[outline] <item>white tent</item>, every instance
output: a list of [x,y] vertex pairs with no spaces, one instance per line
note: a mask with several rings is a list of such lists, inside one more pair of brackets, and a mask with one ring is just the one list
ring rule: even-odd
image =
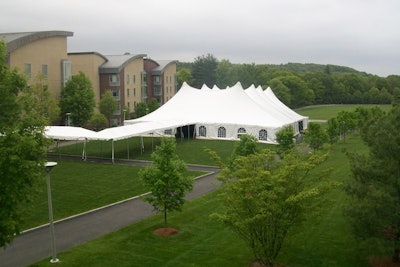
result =
[[292,125],[296,134],[307,126],[308,118],[301,116],[290,109],[277,99],[271,90],[266,93],[260,87],[256,88],[252,86],[245,90],[242,87],[240,83],[225,89],[221,89],[215,86],[211,89],[204,85],[201,89],[194,88],[185,83],[175,96],[157,110],[143,117],[137,119],[125,121],[125,125],[135,125],[139,128],[142,126],[148,125],[147,129],[141,134],[150,133],[153,126],[154,131],[162,134],[163,129],[170,133],[178,127],[190,125],[195,125],[195,134],[197,138],[218,139],[226,139],[231,140],[238,139],[240,134],[246,133],[254,136],[260,141],[271,143],[275,143],[276,132],[288,125]]

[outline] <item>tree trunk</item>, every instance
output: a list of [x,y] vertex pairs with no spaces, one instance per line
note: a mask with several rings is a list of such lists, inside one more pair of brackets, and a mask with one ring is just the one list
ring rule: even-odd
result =
[[167,213],[166,204],[164,207],[164,226],[166,229],[167,225]]
[[400,250],[399,248],[395,248],[394,251],[394,253],[392,257],[392,261],[395,262],[399,262],[400,260]]

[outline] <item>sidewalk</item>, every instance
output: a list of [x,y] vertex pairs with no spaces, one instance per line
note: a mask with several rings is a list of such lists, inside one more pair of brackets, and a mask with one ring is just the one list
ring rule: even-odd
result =
[[[136,197],[98,209],[62,220],[55,222],[55,232],[57,253],[61,252],[124,227],[146,218],[154,214],[152,206],[146,202],[142,201],[140,197]],[[20,267],[29,265],[46,258],[50,258],[51,253],[50,238],[50,232],[48,224],[27,231],[15,238],[12,244],[5,249],[0,249],[0,267]],[[193,190],[185,197],[189,200],[210,192],[218,186],[218,182],[215,178],[215,171],[196,179]],[[203,170],[210,171],[214,167],[200,166],[189,166],[189,169]]]

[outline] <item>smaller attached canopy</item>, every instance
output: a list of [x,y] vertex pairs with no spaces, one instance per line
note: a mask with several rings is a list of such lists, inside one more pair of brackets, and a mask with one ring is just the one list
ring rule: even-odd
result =
[[87,140],[85,139],[94,140],[98,140],[97,133],[93,131],[81,127],[63,126],[46,126],[45,129],[44,135],[49,138],[51,138],[57,140]]

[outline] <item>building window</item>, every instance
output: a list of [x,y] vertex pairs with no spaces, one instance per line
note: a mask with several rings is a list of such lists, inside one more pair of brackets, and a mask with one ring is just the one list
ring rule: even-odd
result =
[[160,84],[160,76],[156,75],[155,77],[154,75],[154,83],[156,84]]
[[120,90],[118,89],[113,89],[112,92],[112,94],[115,100],[119,101],[120,99]]
[[204,126],[200,126],[199,129],[199,136],[204,137],[208,136],[206,134],[206,127]]
[[66,83],[71,79],[72,75],[72,63],[70,61],[66,60],[63,60],[61,61],[62,65],[62,84],[64,87]]
[[259,140],[263,141],[267,141],[267,130],[263,129],[259,131]]
[[127,97],[130,97],[130,89],[128,87],[127,92]]
[[136,75],[134,73],[133,78],[133,82],[135,85],[136,81]]
[[32,78],[31,77],[31,64],[27,63],[26,63],[24,67],[25,69],[25,74],[28,79]]
[[43,64],[42,67],[42,71],[43,79],[47,80],[48,78],[48,66],[47,64]]
[[129,84],[129,77],[130,79],[129,74],[127,74],[126,79],[126,83]]
[[118,74],[111,74],[109,77],[110,86],[119,86],[120,84],[120,78]]
[[218,138],[225,138],[226,136],[226,128],[224,127],[219,127],[218,130]]
[[238,132],[237,139],[238,137],[239,139],[242,134],[246,134],[246,129],[244,128],[240,128],[239,127]]

